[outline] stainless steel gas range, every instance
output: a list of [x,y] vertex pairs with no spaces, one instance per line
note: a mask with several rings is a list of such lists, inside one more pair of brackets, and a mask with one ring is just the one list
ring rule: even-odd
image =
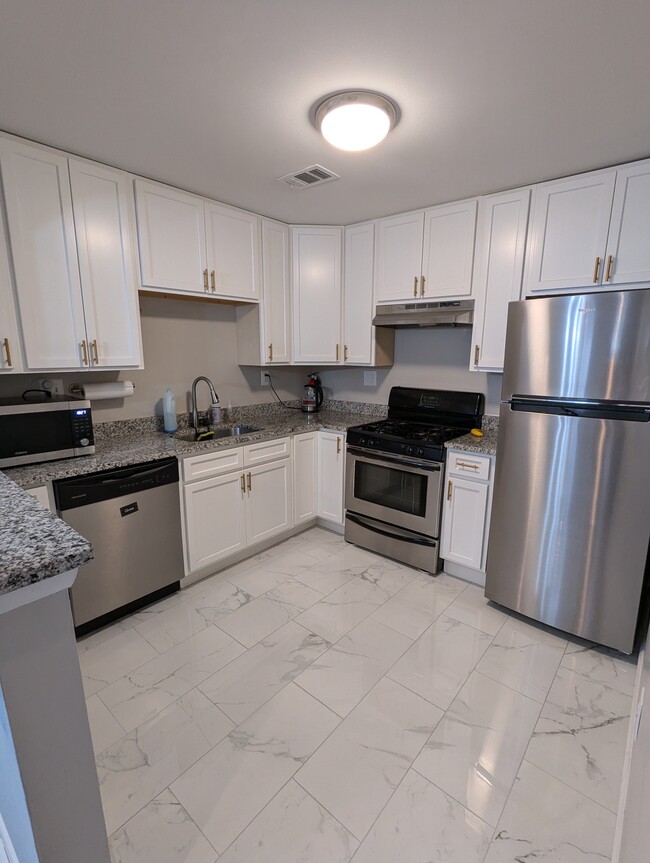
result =
[[388,419],[349,428],[347,435],[345,540],[432,573],[440,569],[439,547],[445,442],[466,434],[473,428],[481,426],[485,398],[479,393],[394,387],[390,391]]

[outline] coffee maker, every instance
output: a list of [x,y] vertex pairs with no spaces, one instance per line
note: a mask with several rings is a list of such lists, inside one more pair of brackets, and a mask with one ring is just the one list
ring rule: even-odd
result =
[[315,372],[310,374],[308,382],[303,389],[303,395],[301,401],[301,411],[307,413],[315,413],[319,411],[323,401],[323,391],[318,373]]

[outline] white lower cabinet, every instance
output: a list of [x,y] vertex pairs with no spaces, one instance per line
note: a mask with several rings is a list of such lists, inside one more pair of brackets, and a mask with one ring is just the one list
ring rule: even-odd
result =
[[[493,457],[489,455],[477,455],[460,451],[448,450],[443,503],[443,512],[441,536],[441,556],[446,563],[458,564],[462,567],[484,573],[492,494]],[[484,583],[482,579],[475,577],[471,579]]]
[[202,569],[244,549],[246,544],[245,494],[242,489],[244,473],[237,472],[185,485],[183,492],[187,571],[191,572]]
[[318,459],[318,517],[339,524],[343,524],[344,512],[345,447],[346,439],[346,433],[324,430],[319,432]]
[[290,457],[280,461],[258,466],[246,472],[246,535],[248,544],[261,542],[286,531],[293,526],[293,505],[292,466]]
[[318,450],[319,432],[314,432],[293,436],[294,521],[296,525],[316,519],[318,513]]

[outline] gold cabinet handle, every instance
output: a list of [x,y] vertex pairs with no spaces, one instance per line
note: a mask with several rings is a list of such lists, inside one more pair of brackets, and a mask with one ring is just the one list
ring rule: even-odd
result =
[[337,344],[336,347],[336,362],[339,362],[339,344]]
[[99,363],[98,351],[98,347],[97,340],[94,338],[91,344],[92,350],[92,361],[95,365]]
[[339,437],[337,437],[337,446],[336,451],[337,455],[340,454],[341,450],[341,438]]
[[212,292],[216,293],[216,275],[215,270],[212,270],[210,274],[211,286]]
[[240,478],[240,485],[242,494],[244,494],[246,490],[245,481],[245,476],[243,473]]
[[4,348],[6,353],[6,357],[7,367],[11,368],[13,365],[10,347],[9,340],[8,338],[4,338],[3,343]]
[[593,279],[593,283],[596,284],[598,281],[598,277],[600,266],[601,261],[600,257],[596,257],[594,269]]
[[611,278],[612,273],[613,261],[614,259],[612,255],[609,255],[607,261],[607,266],[605,278],[605,282],[609,282]]
[[450,479],[448,482],[447,497],[447,501],[451,500],[452,492],[452,482]]
[[416,297],[418,296],[418,281],[419,281],[417,276],[415,276],[414,279],[413,296]]
[[269,355],[269,361],[272,362],[273,360],[273,346],[271,342],[268,347]]
[[82,359],[83,365],[89,365],[88,358],[88,354],[87,343],[85,339],[81,343],[82,355]]
[[252,487],[252,483],[251,472],[247,472],[247,488],[249,492],[251,491]]
[[208,292],[209,291],[208,280],[208,272],[207,268],[203,270],[203,277],[204,291]]
[[425,293],[425,278],[422,274],[421,281],[420,296],[423,297]]
[[348,360],[348,346],[346,345],[344,345],[344,361],[347,362]]
[[475,345],[474,360],[474,365],[478,365],[479,361],[480,351],[480,347],[479,345]]
[[474,470],[478,470],[479,466],[475,464],[473,464],[462,462],[458,461],[460,462],[456,462],[456,466],[459,467],[470,468]]

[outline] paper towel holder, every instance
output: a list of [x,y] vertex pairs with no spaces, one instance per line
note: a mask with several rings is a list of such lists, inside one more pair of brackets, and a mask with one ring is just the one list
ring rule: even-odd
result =
[[123,399],[134,394],[135,386],[130,380],[112,382],[83,384],[75,383],[70,386],[70,393],[80,398],[84,398],[93,401],[113,399]]

